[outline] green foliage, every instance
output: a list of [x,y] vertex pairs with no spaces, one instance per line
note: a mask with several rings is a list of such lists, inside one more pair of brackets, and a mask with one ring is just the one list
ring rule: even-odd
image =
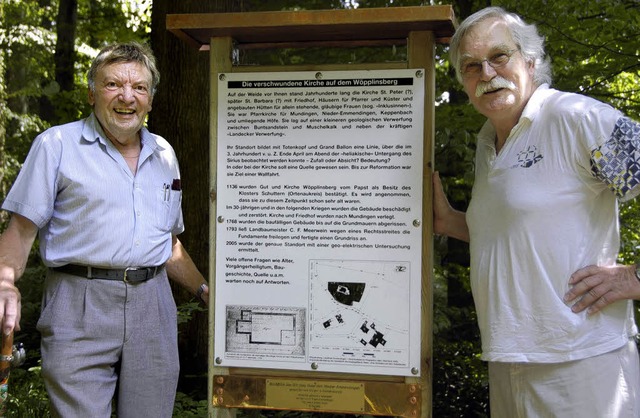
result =
[[[436,264],[434,271],[434,310],[433,329],[434,333],[432,390],[434,399],[432,409],[434,417],[489,417],[487,365],[479,359],[480,347],[479,330],[477,326],[475,312],[471,303],[450,304],[449,286],[459,286],[456,294],[466,294],[470,302],[469,268],[455,263],[441,262]],[[446,246],[446,240],[436,241],[436,248]],[[438,258],[447,252],[441,249],[436,251]],[[455,284],[451,277],[458,278]]]
[[124,42],[134,40],[142,40],[146,39],[150,30],[151,6],[151,0],[116,0],[78,0],[78,20],[77,37],[78,41],[86,43],[90,47],[99,49],[106,44],[116,41]]
[[192,417],[194,418],[207,416],[208,407],[208,403],[206,399],[197,400],[186,394],[179,392],[176,394],[176,398],[173,417],[188,418]]
[[55,45],[55,39],[51,31],[40,23],[50,17],[52,12],[51,8],[41,7],[34,1],[25,3],[13,0],[3,4],[4,19],[0,19],[0,50],[5,51],[4,98],[8,106],[5,123],[6,131],[5,147],[4,164],[0,169],[3,170],[3,182],[0,186],[0,192],[4,193],[13,181],[19,169],[19,164],[23,161],[33,136],[48,125],[37,114],[28,112],[29,107],[37,104],[39,96],[42,94],[40,81],[53,71],[50,53]]
[[181,304],[177,307],[178,318],[177,322],[179,326],[188,322],[192,319],[196,312],[205,312],[206,310],[201,303],[194,299],[193,301],[188,302]]
[[13,369],[10,373],[9,382],[9,393],[8,400],[7,417],[26,418],[46,417],[50,416],[48,399],[41,374],[41,366],[35,366],[26,370],[22,368]]
[[432,383],[433,387],[434,399],[432,409],[434,417],[463,417],[467,418],[476,417],[489,417],[488,392],[488,380],[486,364],[479,359],[479,340],[466,340],[452,335],[449,339],[442,339],[434,345],[434,378]]
[[547,38],[547,51],[552,60],[556,87],[562,90],[577,92],[588,95],[609,103],[638,120],[640,113],[640,90],[638,82],[640,75],[640,61],[638,57],[639,52],[637,40],[640,34],[640,3],[634,0],[602,0],[586,2],[546,2],[542,8],[538,2],[523,2],[510,0],[496,2],[508,9],[519,13],[529,21],[537,23],[541,31]]
[[55,77],[54,55],[56,42],[56,21],[58,10],[58,0],[3,0],[3,17],[0,21],[0,50],[4,51],[5,78],[4,95],[8,108],[6,114],[6,140],[0,153],[4,153],[0,190],[0,200],[13,182],[35,136],[51,125],[68,122],[89,115],[90,109],[87,103],[86,74],[92,58],[97,54],[97,48],[117,40],[143,39],[148,29],[150,6],[147,1],[146,9],[136,11],[137,1],[78,0],[78,21],[76,31],[76,84],[72,91],[61,91]]

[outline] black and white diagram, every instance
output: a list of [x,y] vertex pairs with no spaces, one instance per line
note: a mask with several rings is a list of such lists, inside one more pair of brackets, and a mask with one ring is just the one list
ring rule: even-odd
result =
[[310,360],[332,363],[359,364],[363,363],[395,366],[406,366],[409,361],[409,354],[407,349],[409,345],[411,300],[410,295],[410,266],[408,262],[383,261],[310,260]]
[[249,306],[227,306],[226,356],[231,358],[235,357],[261,359],[273,357],[284,357],[290,360],[297,358],[303,361],[305,354],[305,337],[306,309],[293,307]]

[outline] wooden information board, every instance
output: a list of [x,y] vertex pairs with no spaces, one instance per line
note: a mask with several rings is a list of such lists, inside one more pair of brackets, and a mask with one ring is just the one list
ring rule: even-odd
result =
[[[210,416],[232,415],[235,408],[275,409],[411,417],[431,417],[432,329],[432,237],[431,182],[434,134],[435,86],[435,43],[446,43],[454,31],[455,19],[450,5],[336,10],[167,15],[167,28],[186,43],[210,54],[211,145],[210,166],[211,195],[215,197],[210,213],[210,313],[209,376]],[[336,63],[277,66],[241,66],[232,59],[238,50],[268,48],[349,48],[406,45],[406,61],[357,64]]]

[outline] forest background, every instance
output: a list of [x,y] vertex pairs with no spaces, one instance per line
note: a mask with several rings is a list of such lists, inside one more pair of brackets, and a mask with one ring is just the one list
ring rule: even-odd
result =
[[[141,40],[150,43],[158,58],[162,79],[148,123],[150,130],[167,138],[175,148],[181,165],[184,188],[183,209],[187,231],[180,238],[202,272],[209,272],[207,231],[209,207],[209,162],[201,156],[209,155],[208,54],[189,47],[165,29],[166,14],[386,7],[452,4],[458,21],[486,5],[500,5],[523,16],[528,22],[535,22],[546,37],[554,73],[554,88],[584,94],[612,104],[634,119],[640,121],[640,2],[636,0],[506,0],[500,1],[454,0],[450,2],[407,0],[0,0],[0,201],[7,193],[36,135],[48,127],[85,117],[91,112],[87,103],[86,70],[101,47],[114,41]],[[479,338],[468,280],[468,246],[462,242],[436,237],[434,282],[433,417],[488,417],[488,390],[485,364],[479,360]],[[447,60],[447,45],[437,45],[436,168],[444,179],[446,191],[454,206],[465,210],[473,181],[473,160],[476,133],[485,119],[470,106]],[[12,371],[8,417],[48,417],[47,399],[40,374],[39,335],[35,329],[45,271],[34,248],[27,272],[18,283],[23,296],[22,329],[14,338],[28,349],[26,365]],[[206,417],[207,363],[207,315],[191,296],[175,288],[180,317],[181,376],[175,411],[175,417]],[[346,50],[290,49],[237,54],[237,64],[294,64],[399,61],[406,59],[406,48],[361,48]],[[621,227],[623,234],[620,263],[631,263],[640,258],[640,200],[621,205]],[[302,415],[294,412],[240,411],[246,416]],[[1,212],[0,221],[3,230],[9,215]]]

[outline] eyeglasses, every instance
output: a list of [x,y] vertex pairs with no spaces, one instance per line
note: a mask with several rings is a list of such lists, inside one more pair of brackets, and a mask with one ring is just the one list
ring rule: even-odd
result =
[[483,64],[485,61],[494,69],[498,69],[503,67],[508,64],[511,58],[520,49],[515,49],[503,52],[499,52],[486,59],[478,61],[466,61],[461,64],[460,71],[463,77],[470,77],[479,75],[483,69]]

